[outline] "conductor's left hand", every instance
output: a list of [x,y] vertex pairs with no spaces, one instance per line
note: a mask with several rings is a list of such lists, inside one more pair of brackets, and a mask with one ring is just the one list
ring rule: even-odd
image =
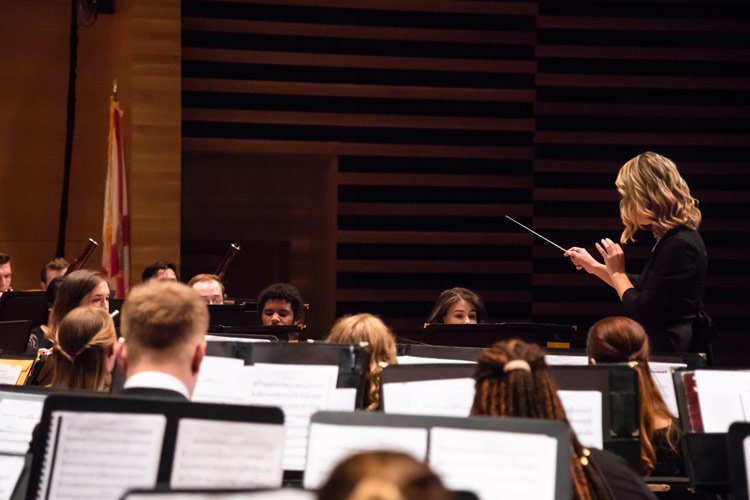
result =
[[610,238],[601,239],[601,244],[596,242],[596,247],[602,256],[608,274],[612,276],[617,273],[625,273],[625,260],[624,253],[620,245],[613,242]]

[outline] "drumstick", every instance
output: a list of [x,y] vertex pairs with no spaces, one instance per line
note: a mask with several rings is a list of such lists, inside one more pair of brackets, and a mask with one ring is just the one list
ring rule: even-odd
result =
[[545,237],[519,222],[507,215],[505,217],[530,232],[556,247],[564,252],[568,251],[564,248]]

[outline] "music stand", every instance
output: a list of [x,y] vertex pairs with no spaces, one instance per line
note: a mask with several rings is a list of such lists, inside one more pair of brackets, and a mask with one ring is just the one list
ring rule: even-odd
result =
[[14,321],[0,321],[0,352],[8,351],[21,353],[25,351],[28,344],[31,333],[33,320],[16,320]]
[[503,322],[499,323],[464,324],[425,324],[424,342],[433,345],[472,347],[488,347],[498,341],[519,338],[527,342],[537,344],[543,347],[569,347],[573,346],[577,332],[577,326],[541,323]]
[[44,303],[45,291],[12,291],[4,292],[0,297],[0,321],[35,320],[39,315]]

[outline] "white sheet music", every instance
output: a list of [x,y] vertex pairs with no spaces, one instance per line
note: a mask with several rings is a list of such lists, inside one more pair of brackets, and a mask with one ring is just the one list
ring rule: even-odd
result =
[[0,500],[9,500],[13,492],[24,467],[25,457],[23,456],[0,455]]
[[315,423],[310,426],[310,436],[306,469],[304,475],[304,487],[310,489],[320,488],[335,466],[344,459],[358,452],[382,450],[399,451],[409,454],[421,461],[425,461],[427,454],[427,429],[422,428],[382,427],[351,425],[338,425]]
[[672,368],[686,368],[687,364],[680,363],[649,362],[649,368],[652,376],[667,407],[672,415],[676,417],[679,415],[672,373]]
[[49,475],[42,473],[37,499],[54,500],[92,498],[103,500],[118,500],[129,487],[153,488],[156,483],[167,416],[156,414],[121,414],[97,412],[80,412],[58,411],[51,416],[56,423],[52,426],[44,459]]
[[455,359],[438,358],[434,358],[411,356],[398,356],[397,359],[398,364],[404,365],[409,364],[446,364],[450,363],[461,364],[476,364],[476,362],[467,360]]
[[733,422],[745,421],[745,416],[740,395],[750,389],[750,371],[708,370],[696,370],[694,374],[703,424],[705,432],[716,432],[725,433]]
[[328,400],[327,410],[332,411],[347,411],[351,412],[355,410],[356,404],[356,398],[357,392],[356,388],[333,388],[329,396],[329,402]]
[[282,488],[284,489],[255,492],[229,493],[176,493],[162,494],[140,493],[132,493],[124,497],[124,500],[316,500],[317,496],[315,492],[308,491],[297,488]]
[[25,454],[28,450],[34,427],[40,421],[44,405],[43,400],[11,399],[6,397],[0,401],[0,452],[19,454]]
[[304,470],[310,418],[314,412],[328,409],[331,391],[335,388],[338,376],[338,366],[330,365],[288,365],[256,363],[253,367],[254,384],[250,402],[255,405],[281,406],[285,416],[286,440],[284,462],[284,470]]
[[21,373],[23,367],[19,365],[11,365],[0,363],[0,384],[16,385],[16,384]]
[[206,356],[202,363],[192,398],[193,402],[238,404],[249,404],[253,384],[252,371],[251,367],[246,367],[242,359]]
[[603,410],[603,397],[600,391],[558,391],[558,395],[565,410],[566,416],[580,443],[585,446],[599,449],[603,448],[602,414]]
[[389,413],[443,416],[468,417],[473,403],[475,384],[474,378],[460,378],[458,379],[444,379],[383,384],[383,392],[384,412]]
[[750,392],[745,392],[740,394],[741,403],[742,405],[744,417],[745,417],[745,421],[750,422]]
[[270,342],[270,339],[255,338],[241,337],[235,337],[216,335],[206,335],[205,338],[207,342],[216,341],[223,341],[245,343],[266,343]]
[[547,365],[554,366],[585,366],[589,364],[589,360],[588,356],[582,355],[554,355],[547,354],[545,357],[545,361]]
[[544,435],[495,431],[443,428],[435,427],[430,433],[429,465],[440,476],[448,488],[473,491],[483,500],[499,499],[510,500],[554,500],[557,451],[557,439]]
[[170,484],[172,488],[206,488],[281,487],[283,472],[282,462],[285,434],[283,425],[245,422],[224,421],[182,418],[178,424],[178,432]]

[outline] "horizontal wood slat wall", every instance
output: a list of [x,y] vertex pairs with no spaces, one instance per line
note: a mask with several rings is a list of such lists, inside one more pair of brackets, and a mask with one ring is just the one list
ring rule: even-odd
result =
[[[745,328],[740,296],[747,297],[748,287],[732,267],[747,259],[748,152],[750,95],[748,8],[741,2],[684,1],[644,2],[285,0],[183,1],[183,147],[184,151],[324,155],[337,156],[335,258],[331,271],[338,315],[365,311],[383,315],[394,328],[419,329],[440,290],[463,285],[481,292],[494,319],[566,322],[586,326],[603,315],[622,311],[615,295],[592,278],[575,272],[558,250],[517,229],[503,217],[506,213],[529,224],[564,246],[592,244],[596,238],[618,236],[620,227],[614,177],[622,162],[649,148],[673,157],[700,198],[705,217],[704,234],[712,258],[707,303],[723,325],[736,330]],[[629,265],[640,266],[648,256],[648,237],[644,244],[628,250]]]

